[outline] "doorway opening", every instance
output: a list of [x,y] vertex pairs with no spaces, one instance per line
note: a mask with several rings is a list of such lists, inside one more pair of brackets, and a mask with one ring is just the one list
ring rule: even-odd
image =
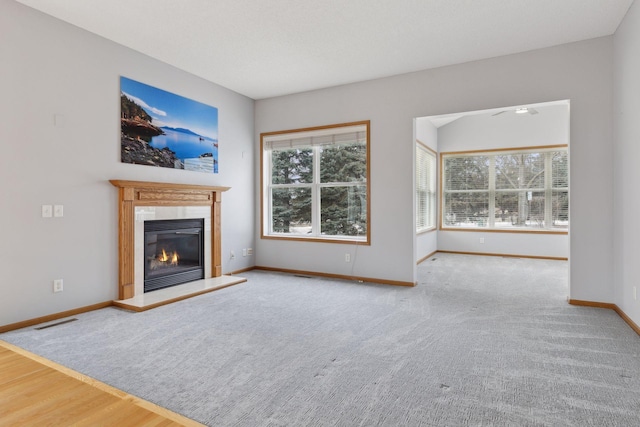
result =
[[[570,198],[570,100],[561,100],[543,103],[511,106],[485,110],[416,118],[414,132],[417,150],[420,145],[436,153],[433,175],[437,184],[434,206],[436,225],[430,232],[416,232],[415,253],[416,262],[423,261],[436,251],[501,256],[569,260]],[[422,212],[416,199],[416,221]]]

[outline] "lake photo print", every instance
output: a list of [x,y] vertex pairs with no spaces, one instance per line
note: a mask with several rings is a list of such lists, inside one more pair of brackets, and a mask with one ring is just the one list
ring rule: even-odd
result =
[[218,173],[218,109],[201,103],[124,77],[120,77],[121,105],[121,162],[128,163],[212,173]]

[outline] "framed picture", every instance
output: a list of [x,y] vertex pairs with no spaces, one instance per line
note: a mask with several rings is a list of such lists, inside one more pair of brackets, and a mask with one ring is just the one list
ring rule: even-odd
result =
[[211,173],[218,173],[218,109],[214,107],[168,92],[125,77],[120,77],[121,107],[121,161],[127,163],[188,170]]

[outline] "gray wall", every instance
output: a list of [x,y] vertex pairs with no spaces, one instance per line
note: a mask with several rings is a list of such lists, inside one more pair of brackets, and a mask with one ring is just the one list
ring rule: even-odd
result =
[[571,100],[571,200],[572,218],[570,242],[570,296],[576,299],[613,302],[613,226],[611,220],[613,212],[612,103],[612,37],[605,37],[561,46],[310,92],[256,101],[256,141],[262,132],[321,125],[367,119],[371,120],[372,205],[371,246],[357,248],[358,255],[353,266],[344,266],[345,246],[319,243],[258,240],[256,264],[285,268],[358,275],[405,281],[416,281],[415,232],[413,218],[413,167],[414,133],[413,118],[558,100]]
[[[108,179],[121,179],[230,186],[231,190],[224,193],[222,213],[223,271],[228,272],[253,265],[253,258],[242,258],[242,248],[254,247],[255,189],[253,130],[253,100],[174,68],[9,0],[0,0],[0,142],[3,146],[0,161],[0,188],[2,235],[0,247],[0,326],[117,298],[117,189],[108,183]],[[208,174],[120,163],[119,84],[120,74],[219,108],[220,174]],[[64,204],[64,218],[41,219],[42,204]],[[64,279],[64,292],[52,293],[52,279]],[[230,262],[228,253],[235,250],[236,259]],[[54,126],[54,115],[61,119]]]
[[[640,168],[638,164],[640,157],[640,80],[640,5],[635,1],[615,34],[614,43],[615,50],[614,87],[614,113],[615,135],[614,158],[615,163],[613,192],[615,209],[612,217],[615,233],[615,245],[613,249],[615,264],[615,302],[636,324],[640,325],[640,267],[640,255],[640,201],[636,184],[640,183]],[[636,287],[637,299],[633,298],[633,287]]]
[[[613,285],[614,176],[612,134],[613,36],[519,54],[255,102],[247,98],[8,0],[0,0],[0,94],[0,142],[4,150],[0,165],[3,235],[1,248],[0,324],[6,324],[116,298],[117,270],[117,191],[107,181],[112,178],[232,186],[223,201],[223,271],[228,272],[256,265],[407,281],[416,281],[416,241],[413,207],[413,165],[415,137],[413,119],[419,117],[565,99],[571,100],[571,181],[570,294],[573,299],[620,303],[638,319],[637,305],[627,305],[637,251],[635,241],[620,237],[632,230],[637,206],[616,193],[616,251],[627,258],[616,263],[616,292]],[[372,163],[372,246],[290,242],[255,239],[259,236],[258,137],[261,132],[371,119]],[[120,74],[220,108],[220,174],[211,175],[122,164],[119,160],[118,81]],[[634,114],[638,109],[636,98],[625,94],[637,92],[638,13],[633,7],[616,39],[616,109]],[[632,156],[636,151],[632,136],[638,134],[634,121],[618,113],[617,163],[624,167],[616,172],[616,184],[629,186],[637,178]],[[64,204],[65,218],[41,219],[41,204]],[[58,277],[65,280],[65,292],[53,295],[50,282]],[[255,259],[238,256],[244,247],[254,247]],[[54,115],[63,116],[64,123],[54,127]],[[346,251],[352,252],[352,264],[343,262]],[[229,251],[234,250],[237,258],[229,261]]]

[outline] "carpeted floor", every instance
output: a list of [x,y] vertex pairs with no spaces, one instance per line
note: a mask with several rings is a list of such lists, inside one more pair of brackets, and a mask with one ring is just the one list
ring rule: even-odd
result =
[[77,316],[78,321],[42,330],[29,328],[0,335],[0,339],[10,342],[135,395],[212,426],[640,426],[640,338],[612,311],[567,305],[567,262],[439,254],[419,265],[419,286],[408,288],[305,277],[256,271],[245,273],[246,283],[141,313],[109,308]]

